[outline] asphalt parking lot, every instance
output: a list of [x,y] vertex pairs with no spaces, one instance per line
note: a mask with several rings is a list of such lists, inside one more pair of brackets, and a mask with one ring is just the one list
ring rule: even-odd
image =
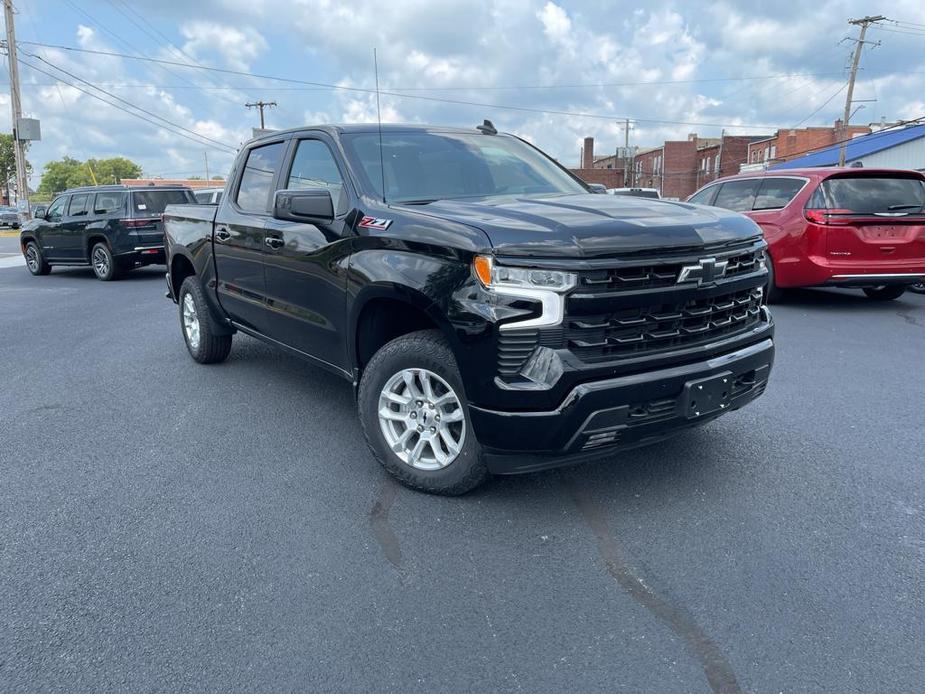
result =
[[400,488],[371,460],[356,421],[349,384],[247,337],[237,337],[229,362],[209,368],[195,364],[184,351],[174,305],[165,300],[161,267],[139,270],[117,283],[99,283],[88,269],[59,269],[37,279],[18,266],[0,272],[0,691],[217,691],[831,692],[920,691],[925,677],[925,427],[925,295],[876,304],[854,291],[799,291],[776,308],[778,358],[769,391],[753,405],[658,446],[622,454],[605,463],[495,481],[463,498],[438,498]]

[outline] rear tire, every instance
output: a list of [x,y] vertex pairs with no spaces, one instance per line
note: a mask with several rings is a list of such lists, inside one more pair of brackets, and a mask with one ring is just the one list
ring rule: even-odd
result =
[[104,281],[110,281],[118,279],[121,273],[121,268],[118,262],[113,256],[107,244],[100,242],[95,244],[91,250],[90,260],[94,273],[99,280]]
[[925,282],[921,282],[912,285],[908,288],[910,292],[921,294],[925,294]]
[[881,287],[865,288],[862,290],[870,299],[881,301],[893,300],[903,295],[906,291],[906,287],[902,285],[889,285]]
[[368,445],[375,458],[388,472],[408,487],[435,494],[458,495],[468,492],[483,483],[490,476],[480,446],[471,425],[465,393],[454,355],[441,332],[430,330],[408,334],[391,341],[375,353],[363,372],[358,392],[358,412],[361,426]]
[[51,267],[44,258],[39,247],[33,240],[27,243],[24,253],[27,267],[31,274],[38,276],[49,274]]
[[186,346],[193,359],[199,363],[206,364],[222,362],[227,358],[231,350],[233,334],[222,334],[221,327],[213,317],[205,298],[203,291],[196,276],[189,276],[182,283],[179,295],[179,309],[181,328]]

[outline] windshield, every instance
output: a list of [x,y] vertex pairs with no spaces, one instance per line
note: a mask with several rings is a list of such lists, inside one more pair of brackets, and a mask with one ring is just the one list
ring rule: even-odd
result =
[[[509,136],[428,132],[409,132],[405,133],[382,133],[382,159],[385,169],[385,198],[390,202],[407,202],[424,203],[436,200],[486,196],[585,193],[586,189],[545,155],[521,141]],[[344,135],[345,150],[356,164],[366,190],[378,196],[383,194],[378,133],[357,133]]]
[[925,204],[925,182],[919,179],[904,177],[846,177],[826,179],[821,187],[824,193],[824,199],[820,200],[815,194],[808,207],[822,207],[857,214],[899,214],[921,213]]

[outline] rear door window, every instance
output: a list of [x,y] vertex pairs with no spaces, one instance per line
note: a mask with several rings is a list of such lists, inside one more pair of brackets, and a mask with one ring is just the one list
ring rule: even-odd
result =
[[93,206],[95,214],[106,215],[116,213],[121,213],[125,198],[125,193],[121,192],[106,192],[102,193],[97,193]]
[[135,217],[160,216],[167,205],[174,204],[195,203],[195,199],[189,190],[155,190],[151,191],[137,190],[132,192],[132,209]]
[[280,166],[285,147],[285,142],[278,142],[272,144],[256,147],[249,151],[235,201],[241,209],[248,212],[257,212],[264,213],[268,211],[269,197],[274,176]]
[[85,216],[88,211],[90,194],[76,194],[71,197],[71,199],[68,210],[68,216],[72,217],[77,216]]
[[831,178],[824,181],[821,187],[826,208],[856,214],[921,214],[925,205],[925,184],[922,180],[914,178],[886,176],[882,177],[864,176]]
[[748,179],[727,182],[722,185],[713,205],[735,211],[742,212],[751,210],[753,206],[760,179]]
[[780,178],[770,177],[762,180],[758,189],[753,207],[754,211],[780,209],[787,206],[805,184],[804,180],[789,178]]

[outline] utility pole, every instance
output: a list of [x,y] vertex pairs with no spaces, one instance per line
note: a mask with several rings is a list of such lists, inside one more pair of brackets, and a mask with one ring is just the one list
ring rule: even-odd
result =
[[839,166],[845,166],[849,122],[853,100],[853,92],[861,55],[865,41],[866,32],[869,26],[887,18],[878,14],[877,16],[868,16],[858,19],[849,20],[849,24],[861,27],[857,39],[850,72],[842,125],[843,129],[839,154]]
[[259,110],[260,118],[260,125],[261,131],[265,129],[264,109],[270,107],[276,107],[277,105],[276,101],[266,102],[261,100],[253,103],[247,103],[244,105],[248,108],[256,108]]
[[205,168],[206,180],[210,180],[209,170],[208,155],[207,151],[204,151]]
[[22,116],[17,50],[15,35],[12,0],[3,0],[6,30],[6,44],[8,58],[11,99],[13,143],[17,183],[17,198],[25,202],[24,214],[27,218],[31,217],[28,199],[28,186],[25,155],[22,141],[19,137],[19,122]]
[[624,176],[623,183],[624,187],[631,187],[628,182],[629,176],[629,161],[628,157],[629,153],[629,135],[630,123],[629,118],[625,119],[624,130],[625,132],[623,157],[624,163]]

